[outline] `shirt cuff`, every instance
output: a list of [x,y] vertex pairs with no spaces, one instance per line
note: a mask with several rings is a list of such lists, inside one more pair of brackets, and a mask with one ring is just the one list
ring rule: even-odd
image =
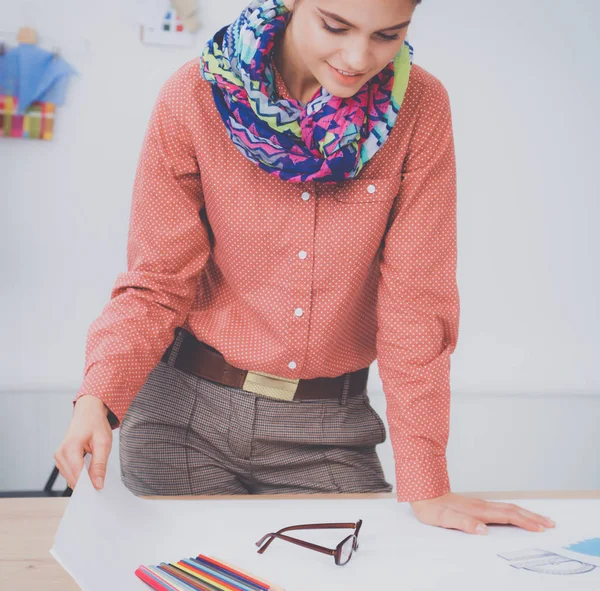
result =
[[409,502],[438,497],[450,492],[450,486],[447,468],[446,455],[433,455],[412,459],[397,458],[396,463],[397,502]]

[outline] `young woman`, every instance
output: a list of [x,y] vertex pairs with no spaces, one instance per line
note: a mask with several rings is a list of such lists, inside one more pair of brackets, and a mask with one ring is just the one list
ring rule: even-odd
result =
[[450,492],[445,456],[449,421],[449,358],[457,343],[459,308],[456,274],[456,174],[449,96],[439,80],[412,62],[413,48],[405,39],[418,0],[256,0],[208,42],[200,58],[183,65],[162,87],[147,131],[135,181],[128,248],[128,271],[118,277],[109,303],[88,331],[85,374],[68,431],[55,457],[61,473],[73,487],[81,471],[84,452],[93,454],[89,475],[100,489],[115,427],[120,426],[121,476],[132,493],[144,495],[390,491],[375,448],[387,438],[384,423],[370,405],[366,385],[369,366],[377,358],[387,403],[387,415],[395,459],[398,501],[408,501],[422,523],[483,534],[486,523],[510,523],[535,532],[552,522],[515,505],[463,497]]

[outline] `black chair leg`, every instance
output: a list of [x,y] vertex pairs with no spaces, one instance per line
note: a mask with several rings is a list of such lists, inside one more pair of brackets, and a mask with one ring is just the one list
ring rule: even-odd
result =
[[54,466],[50,476],[47,481],[45,486],[44,487],[44,493],[45,493],[49,496],[51,495],[52,489],[53,486],[59,473],[58,467]]

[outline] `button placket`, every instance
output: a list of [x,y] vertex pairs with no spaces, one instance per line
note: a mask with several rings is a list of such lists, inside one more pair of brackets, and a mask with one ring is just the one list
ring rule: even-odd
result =
[[[310,266],[305,266],[300,268],[299,272],[303,277],[302,285],[307,285],[308,287],[306,295],[306,299],[310,298],[311,290],[311,282],[310,278],[311,268]],[[314,185],[312,190],[305,190],[301,192],[300,197],[308,206],[312,196],[314,200]],[[297,331],[308,331],[308,323],[303,323],[301,324],[294,324],[293,326]],[[295,307],[293,312],[296,318],[303,316],[304,312],[303,307]],[[305,250],[300,250],[298,253],[298,258],[302,261],[306,260],[308,256],[308,252]],[[293,370],[297,368],[297,362],[294,360],[290,360],[288,364],[288,368]],[[316,214],[313,204],[312,215],[312,228],[314,233],[315,216]],[[306,342],[306,338],[302,339],[300,338],[295,342]]]

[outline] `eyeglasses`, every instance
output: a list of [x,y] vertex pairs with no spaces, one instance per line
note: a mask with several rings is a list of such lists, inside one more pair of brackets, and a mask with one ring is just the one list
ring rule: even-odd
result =
[[[275,538],[281,539],[315,551],[334,556],[335,564],[341,566],[345,565],[350,559],[354,551],[358,550],[358,535],[363,521],[360,519],[355,523],[333,523],[296,525],[283,528],[277,532],[269,533],[262,537],[256,544],[259,548],[258,553],[263,553]],[[354,533],[348,536],[339,543],[335,549],[328,548],[289,536],[285,535],[283,532],[294,530],[319,529],[336,529],[339,528],[354,528]]]

